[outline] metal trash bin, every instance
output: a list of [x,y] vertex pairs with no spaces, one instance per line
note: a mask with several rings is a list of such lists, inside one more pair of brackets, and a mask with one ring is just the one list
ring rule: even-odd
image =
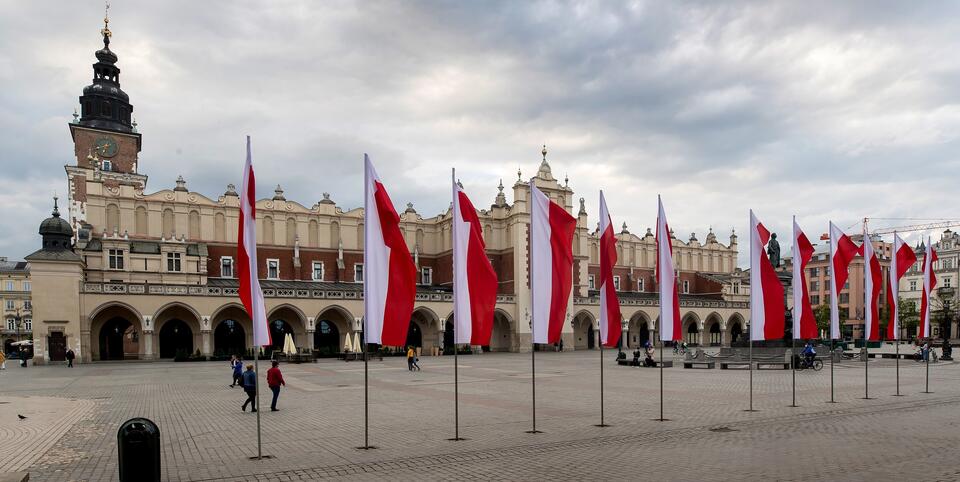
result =
[[121,425],[117,432],[119,480],[123,482],[144,481],[152,481],[159,482],[161,478],[160,434],[159,427],[149,419],[139,417],[128,420]]

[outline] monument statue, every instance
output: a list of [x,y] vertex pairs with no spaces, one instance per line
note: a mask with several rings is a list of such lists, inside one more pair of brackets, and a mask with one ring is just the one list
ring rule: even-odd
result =
[[780,247],[778,242],[776,239],[777,236],[776,233],[772,233],[769,241],[767,247],[767,252],[769,259],[771,263],[774,268],[780,268]]

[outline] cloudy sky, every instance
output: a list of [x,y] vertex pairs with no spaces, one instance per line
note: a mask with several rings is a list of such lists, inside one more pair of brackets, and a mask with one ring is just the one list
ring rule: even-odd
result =
[[[139,170],[149,176],[148,191],[172,187],[181,173],[191,189],[214,197],[241,177],[244,134],[252,134],[259,192],[266,198],[279,182],[289,198],[310,206],[326,191],[345,209],[362,204],[362,152],[370,153],[398,206],[411,201],[424,217],[440,213],[449,203],[449,168],[454,166],[476,206],[492,204],[499,178],[510,186],[519,166],[525,178],[536,172],[544,142],[556,178],[569,174],[571,188],[586,199],[592,222],[596,219],[598,190],[604,188],[616,225],[624,221],[637,233],[656,222],[656,193],[663,195],[670,223],[683,240],[695,231],[701,241],[711,225],[725,243],[731,227],[745,235],[750,207],[788,244],[790,215],[796,215],[812,239],[825,230],[828,218],[856,232],[863,218],[960,218],[956,200],[960,182],[960,38],[956,34],[958,3],[881,1],[845,2],[552,2],[456,2],[114,1],[111,9],[112,49],[118,54],[122,88],[129,94],[144,138]],[[0,0],[0,230],[0,256],[21,258],[38,247],[37,224],[49,214],[51,192],[67,190],[63,165],[73,160],[68,124],[83,87],[90,83],[103,12],[103,3],[88,0],[56,3]],[[913,223],[890,219],[873,221],[876,227]]]

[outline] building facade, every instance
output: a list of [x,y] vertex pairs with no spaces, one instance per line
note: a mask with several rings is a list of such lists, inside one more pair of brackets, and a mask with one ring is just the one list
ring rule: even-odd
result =
[[17,262],[8,261],[6,257],[0,257],[0,305],[3,309],[3,324],[0,328],[0,338],[3,342],[3,353],[14,353],[15,349],[12,344],[17,341],[32,339],[32,307],[30,271],[29,263],[21,261]]
[[[110,31],[104,28],[104,48],[97,51],[93,82],[80,96],[80,112],[68,126],[74,143],[73,156],[65,167],[68,195],[64,217],[56,206],[53,215],[41,224],[42,249],[28,256],[33,277],[35,362],[60,361],[65,347],[73,348],[81,360],[170,358],[180,354],[222,355],[240,353],[252,346],[252,325],[239,301],[235,265],[239,196],[231,183],[221,195],[209,196],[191,191],[181,176],[170,188],[148,192],[146,167],[140,165],[141,140],[128,96],[120,88],[117,55],[109,49]],[[361,330],[363,266],[363,208],[342,208],[327,195],[309,206],[286,198],[278,185],[272,197],[256,201],[259,271],[274,341],[290,332],[297,346],[335,354]],[[746,278],[736,267],[738,246],[735,233],[724,245],[711,230],[702,244],[693,233],[687,241],[674,240],[684,331],[691,343],[728,344],[745,332]],[[525,351],[531,349],[528,271],[529,187],[521,172],[509,188],[500,183],[492,203],[478,213],[490,259],[500,280],[490,351]],[[419,272],[419,285],[406,343],[421,347],[428,354],[452,346],[452,286],[451,215],[449,211],[430,217],[421,216],[410,203],[400,214],[402,231]],[[594,280],[598,273],[598,235],[587,216],[583,198],[577,199],[568,181],[554,178],[545,146],[532,180],[542,191],[578,218],[574,249],[574,286],[562,335],[565,347],[584,350],[596,346],[599,301]],[[641,237],[624,228],[618,235],[619,263],[615,271],[623,306],[624,342],[628,347],[656,336],[658,307],[654,270],[656,242],[649,230]]]
[[[960,279],[960,235],[948,229],[941,234],[940,239],[933,243],[933,248],[937,253],[937,260],[932,267],[938,280],[931,297],[931,333],[934,338],[942,338],[955,339],[960,338],[960,330],[958,326],[957,305],[957,284]],[[920,309],[923,286],[923,267],[926,245],[922,243],[915,247],[917,261],[900,281],[900,297],[913,305],[918,313]],[[916,334],[915,328],[909,333]]]

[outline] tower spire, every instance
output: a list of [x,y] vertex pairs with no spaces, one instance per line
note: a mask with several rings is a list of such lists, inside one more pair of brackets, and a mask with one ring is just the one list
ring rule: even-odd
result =
[[112,34],[109,25],[109,16],[110,2],[105,2],[103,25],[100,31],[103,41],[103,48],[95,52],[97,61],[93,66],[93,77],[92,84],[84,88],[83,94],[80,98],[80,118],[78,124],[82,126],[98,128],[122,132],[134,132],[131,123],[131,116],[133,109],[128,96],[120,87],[119,77],[120,71],[116,64],[119,57],[110,49]]
[[109,50],[110,37],[113,35],[109,28],[109,11],[110,5],[109,1],[106,1],[105,4],[104,26],[100,32],[103,37],[104,47],[105,49]]

